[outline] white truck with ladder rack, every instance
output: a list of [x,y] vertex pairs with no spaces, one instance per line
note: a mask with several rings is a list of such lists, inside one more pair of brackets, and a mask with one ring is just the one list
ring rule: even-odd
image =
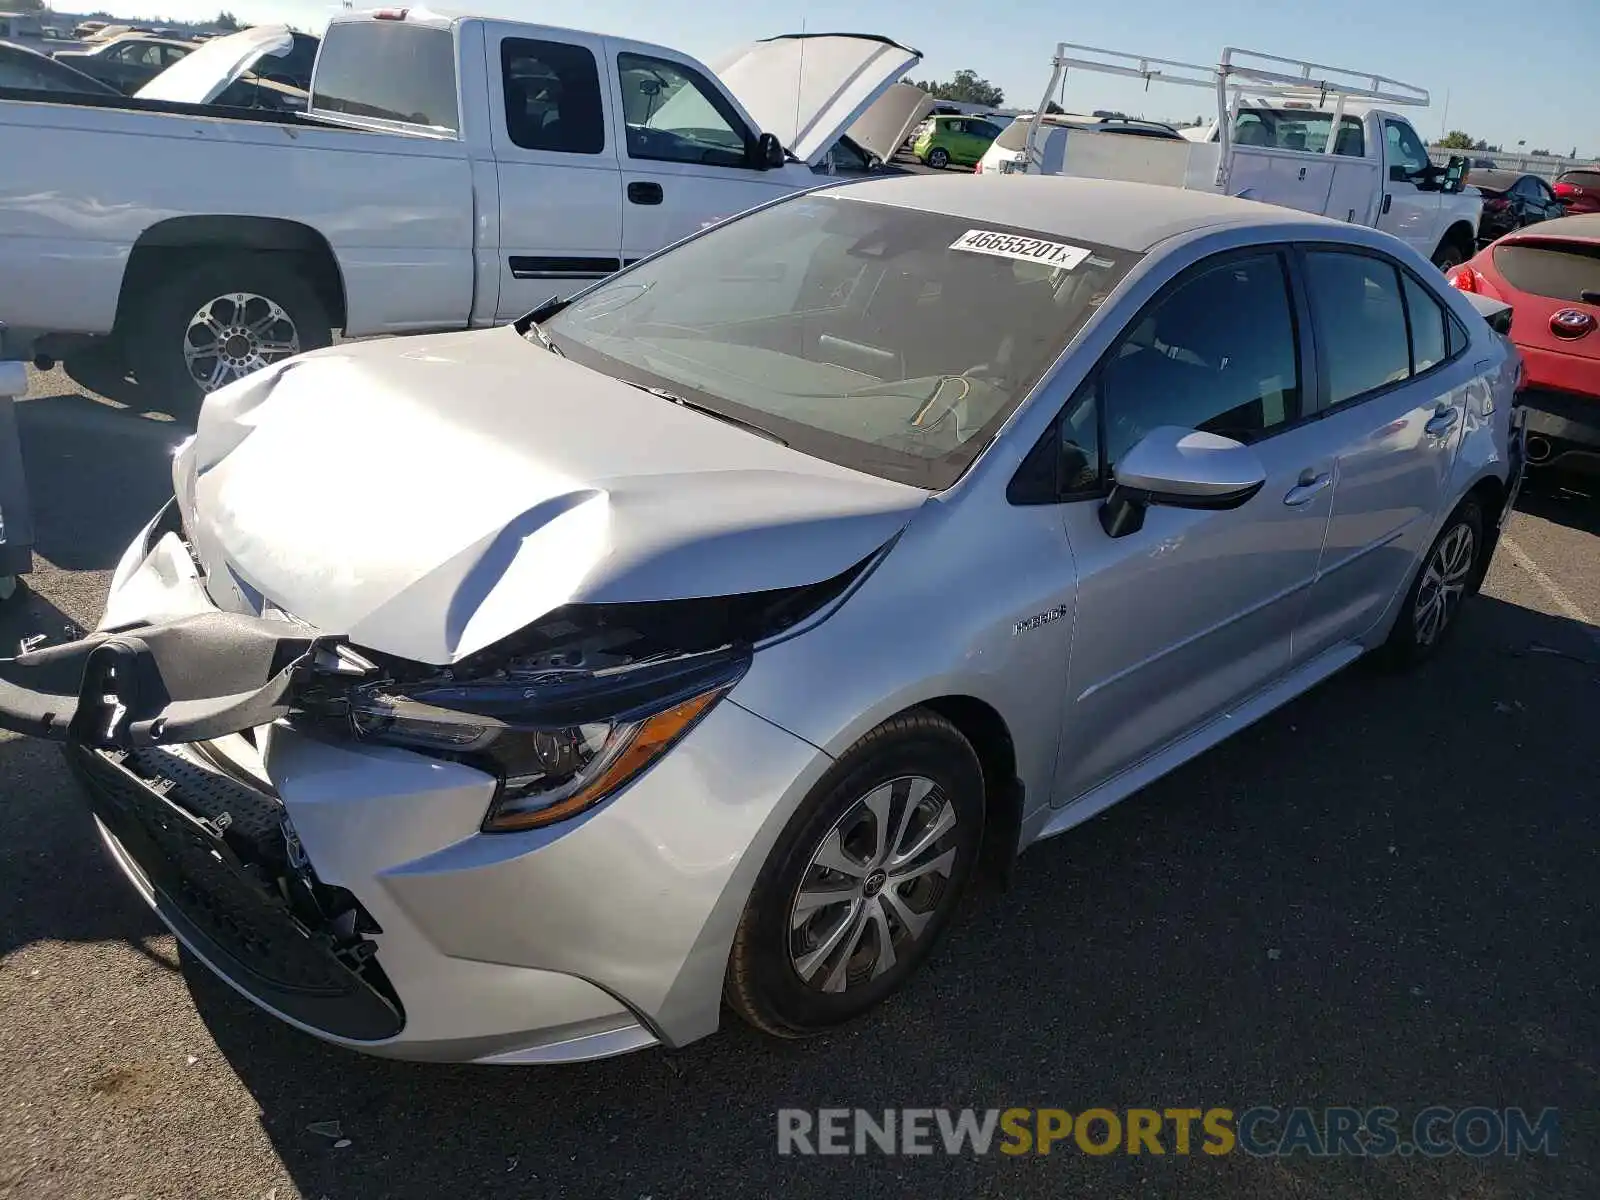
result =
[[[1445,168],[1434,165],[1411,122],[1394,109],[1428,106],[1427,90],[1382,76],[1226,46],[1216,66],[1178,62],[1062,42],[1056,47],[1051,78],[1036,112],[1020,118],[993,144],[978,167],[980,173],[1064,175],[1142,181],[1255,199],[1381,229],[1403,239],[1445,269],[1473,254],[1482,198],[1463,187],[1468,160],[1454,157]],[[1209,89],[1216,95],[1217,117],[1213,123],[1183,131],[1180,138],[1135,137],[1085,129],[1045,113],[1071,69]]]

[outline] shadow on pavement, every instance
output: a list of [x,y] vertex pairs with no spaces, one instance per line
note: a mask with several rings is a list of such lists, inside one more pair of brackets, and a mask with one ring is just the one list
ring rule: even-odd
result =
[[35,551],[58,567],[69,570],[105,570],[114,566],[130,540],[171,495],[171,450],[192,431],[192,427],[121,410],[77,394],[57,394],[30,399],[15,406],[36,529]]
[[[113,867],[55,745],[30,738],[0,733],[0,779],[7,781],[0,803],[0,945],[0,961],[15,949],[41,939],[89,942],[122,941],[146,954],[142,940],[163,931],[161,926]],[[83,633],[77,624],[32,591],[20,591],[0,612],[0,655],[15,655],[20,639],[43,634],[49,645],[72,640]]]
[[[1593,1146],[1600,1132],[1595,903],[1600,804],[1592,751],[1600,678],[1584,626],[1483,597],[1469,607],[1446,654],[1407,676],[1358,666],[1085,826],[1027,852],[1008,894],[975,894],[945,945],[905,993],[859,1024],[807,1043],[774,1043],[727,1018],[722,1033],[689,1047],[558,1069],[447,1067],[388,1062],[328,1047],[263,1016],[191,961],[184,968],[207,1028],[260,1107],[263,1125],[302,1196],[467,1196],[1059,1195],[1074,1182],[1088,1193],[1219,1197],[1600,1195]],[[935,1106],[1204,1107],[1393,1105],[1408,1117],[1428,1103],[1562,1109],[1562,1158],[1340,1160],[1117,1156],[1090,1158],[1069,1147],[1047,1158],[778,1157],[774,1129],[778,1108]],[[337,1120],[348,1147],[306,1129]],[[1528,653],[1534,644],[1572,652],[1573,658]]]
[[1527,477],[1516,504],[1518,510],[1568,528],[1600,536],[1600,475],[1555,474],[1536,471]]

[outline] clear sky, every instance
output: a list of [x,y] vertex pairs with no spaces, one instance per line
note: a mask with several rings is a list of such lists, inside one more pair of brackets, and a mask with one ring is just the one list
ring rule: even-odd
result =
[[[1503,0],[1334,0],[1316,5],[1267,0],[1127,0],[1081,4],[1031,0],[746,0],[690,6],[651,0],[589,0],[568,6],[482,0],[440,8],[618,33],[673,46],[705,59],[745,42],[778,33],[854,31],[884,34],[924,52],[925,59],[912,75],[943,79],[968,66],[1004,89],[1008,104],[1034,106],[1047,82],[1053,45],[1062,40],[1184,61],[1212,64],[1225,44],[1385,75],[1429,89],[1433,106],[1408,113],[1429,141],[1451,127],[1512,150],[1519,141],[1560,154],[1600,155],[1600,0],[1507,3]],[[1215,109],[1199,89],[1155,84],[1146,96],[1138,82],[1085,73],[1067,83],[1066,108],[1077,111],[1107,108],[1154,117],[1189,118]],[[286,21],[316,33],[338,6],[317,0],[230,0],[225,6],[246,22]],[[216,15],[218,0],[115,0],[106,7],[118,15],[198,20]]]

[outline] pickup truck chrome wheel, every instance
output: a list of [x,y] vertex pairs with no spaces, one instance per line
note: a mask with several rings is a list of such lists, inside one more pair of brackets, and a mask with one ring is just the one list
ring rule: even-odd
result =
[[207,393],[275,362],[301,353],[299,331],[287,311],[271,298],[249,292],[235,292],[214,297],[201,306],[190,319],[184,336],[183,359],[198,388]]
[[953,805],[932,779],[912,775],[881,784],[849,808],[829,830],[815,850],[790,907],[790,958],[795,971],[807,984],[826,992],[839,992],[885,974],[923,935],[954,870],[958,819]]
[[1474,529],[1467,522],[1460,522],[1447,530],[1434,547],[1424,567],[1413,605],[1412,617],[1416,642],[1424,648],[1433,645],[1443,633],[1453,618],[1468,585],[1476,557],[1476,539]]
[[835,759],[801,801],[766,857],[734,934],[724,985],[724,998],[747,1022],[768,1033],[788,1038],[814,1035],[866,1012],[900,988],[920,966],[953,916],[982,844],[986,813],[984,772],[971,742],[945,715],[915,707],[882,722]]

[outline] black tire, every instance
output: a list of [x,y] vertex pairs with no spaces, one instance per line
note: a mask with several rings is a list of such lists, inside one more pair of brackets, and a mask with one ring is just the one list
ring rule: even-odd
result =
[[1455,237],[1448,237],[1442,241],[1432,257],[1433,264],[1443,272],[1447,272],[1469,260],[1472,255],[1472,250]]
[[949,165],[950,157],[947,151],[942,148],[935,148],[929,152],[926,161],[927,165],[938,170],[943,170]]
[[297,257],[291,254],[235,253],[193,265],[163,279],[134,301],[134,314],[127,332],[128,357],[143,392],[154,402],[194,407],[208,390],[191,371],[182,352],[192,319],[210,302],[234,294],[262,297],[278,306],[292,324],[299,352],[326,347],[332,340],[331,320],[313,285],[296,269]]
[[[1383,649],[1383,657],[1389,666],[1402,668],[1412,666],[1433,656],[1447,639],[1457,624],[1462,601],[1476,590],[1481,580],[1484,539],[1483,511],[1475,498],[1467,497],[1451,513],[1420,563]],[[1441,623],[1434,629],[1424,617],[1418,605],[1431,605],[1430,595],[1438,590],[1429,573],[1437,571],[1442,551],[1464,527],[1469,542],[1466,552],[1465,575],[1454,581],[1460,588],[1451,596],[1447,591],[1442,600],[1444,607]],[[1451,551],[1444,551],[1445,558],[1450,558]]]
[[[735,933],[724,989],[728,1005],[754,1027],[774,1036],[792,1038],[814,1035],[862,1014],[895,992],[919,967],[950,920],[972,870],[982,837],[984,794],[983,772],[972,746],[948,720],[926,709],[912,709],[885,722],[864,736],[829,769],[785,827],[761,871]],[[934,785],[920,812],[932,824],[932,809],[950,806],[955,826],[912,861],[925,864],[955,851],[948,877],[925,880],[938,888],[921,910],[915,892],[896,891],[897,903],[881,905],[886,914],[906,903],[926,922],[915,936],[907,925],[860,920],[858,928],[872,927],[873,944],[882,930],[893,929],[909,937],[904,945],[889,939],[895,950],[893,967],[851,982],[841,991],[825,991],[819,984],[827,974],[872,972],[874,964],[849,972],[854,950],[872,950],[863,937],[839,941],[845,953],[820,964],[809,984],[796,968],[795,945],[813,935],[809,924],[794,927],[791,917],[803,883],[815,877],[813,859],[838,825],[865,811],[865,800],[884,785],[916,774]],[[894,826],[905,811],[905,783],[892,784],[888,824]],[[874,870],[852,894],[864,900],[881,892],[869,890]],[[902,831],[899,847],[915,841],[913,824]],[[829,920],[829,910],[818,908],[810,920]],[[882,895],[898,886],[878,880]]]

